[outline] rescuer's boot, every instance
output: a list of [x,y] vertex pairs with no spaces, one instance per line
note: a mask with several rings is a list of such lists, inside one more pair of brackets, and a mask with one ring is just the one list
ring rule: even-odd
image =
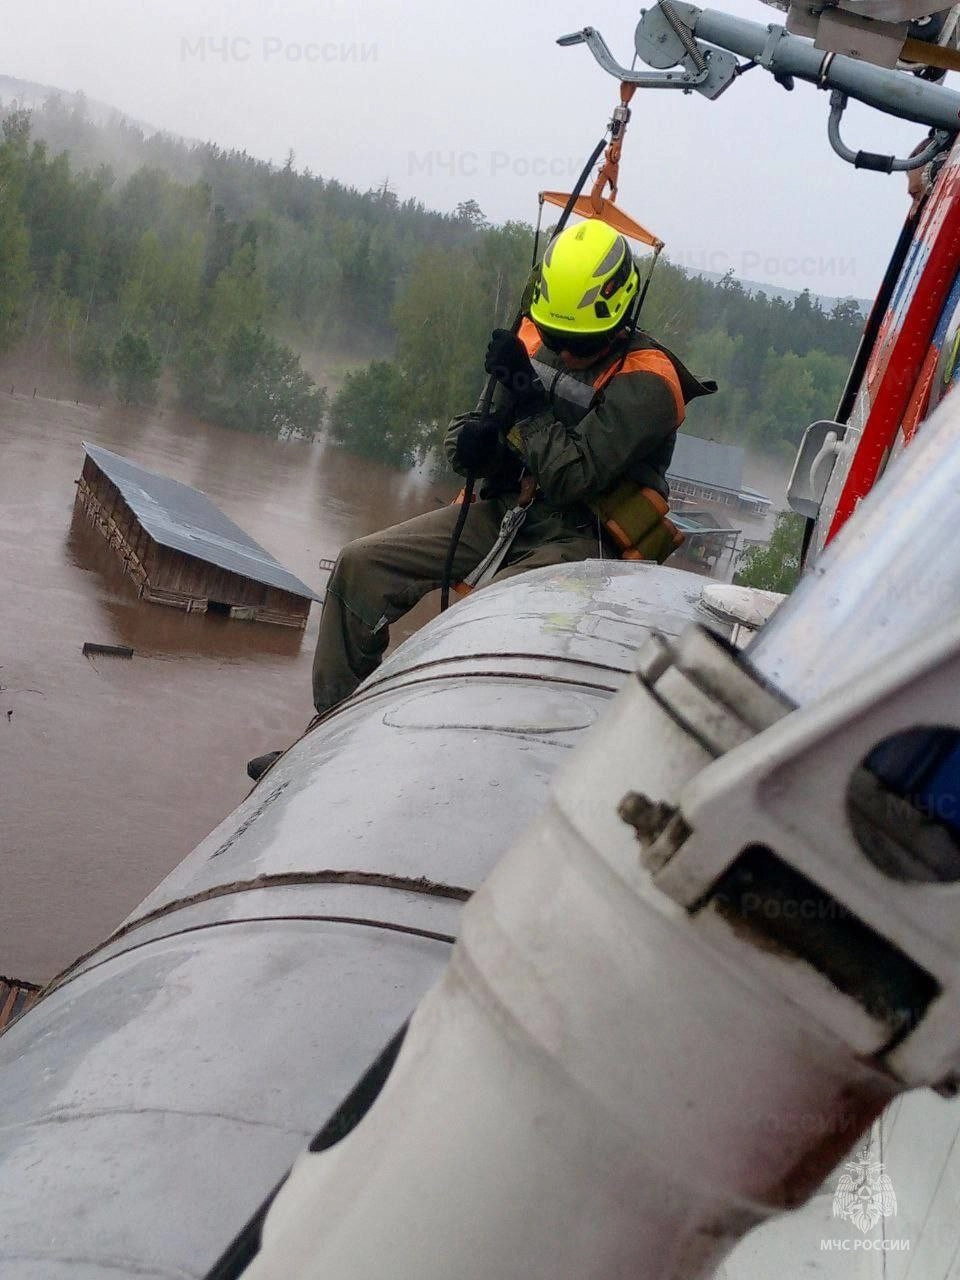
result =
[[254,758],[247,762],[246,770],[250,778],[257,782],[284,752],[276,750]]

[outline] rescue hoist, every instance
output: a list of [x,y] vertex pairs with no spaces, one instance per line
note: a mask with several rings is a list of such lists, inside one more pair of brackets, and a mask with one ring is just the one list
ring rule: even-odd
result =
[[[536,263],[544,204],[556,205],[564,211],[555,233],[559,232],[571,214],[587,219],[596,218],[628,237],[654,249],[650,265],[635,304],[634,321],[642,308],[658,257],[664,247],[664,241],[647,229],[617,205],[620,160],[627,127],[631,117],[630,103],[638,85],[621,80],[619,104],[614,108],[608,128],[610,139],[589,195],[582,195],[583,177],[571,193],[544,191],[540,193],[534,252]],[[592,168],[594,156],[587,167]]]
[[[798,5],[791,0],[774,0],[776,7],[787,9],[787,26],[759,24],[676,0],[664,0],[643,14],[635,32],[635,56],[654,69],[647,71],[620,65],[598,31],[590,26],[557,40],[564,48],[585,43],[601,67],[620,81],[620,100],[608,125],[609,143],[589,195],[582,194],[589,173],[603,151],[606,137],[597,145],[572,193],[541,191],[531,281],[525,294],[525,304],[535,279],[544,203],[562,208],[557,233],[572,215],[597,219],[653,249],[650,266],[636,302],[634,321],[645,298],[663,242],[617,206],[620,155],[636,89],[672,89],[716,99],[744,73],[760,65],[784,88],[791,91],[798,78],[829,92],[828,140],[837,156],[856,167],[881,172],[920,172],[943,156],[960,125],[960,95],[936,82],[947,69],[960,69],[960,53],[953,47],[957,33],[956,9],[916,24],[909,0],[890,0],[879,9],[849,11],[843,6]],[[841,122],[850,97],[904,120],[928,125],[931,138],[908,157],[900,157],[850,149],[840,137]],[[623,546],[616,532],[613,537],[624,554],[664,561],[683,539],[659,536],[674,527],[647,504],[648,493],[640,498],[644,528],[648,514],[655,539],[642,550]],[[525,502],[506,516],[496,546],[466,588],[493,577],[523,523]],[[475,483],[470,477],[463,493],[464,506],[450,547],[440,609],[447,607],[453,559]],[[488,414],[493,393],[491,378],[480,411]],[[523,306],[513,326],[516,332],[524,312]],[[632,508],[626,523],[636,523]],[[925,38],[928,28],[936,38]]]
[[[544,204],[558,206],[562,212],[551,234],[558,236],[572,216],[602,221],[613,229],[653,250],[646,274],[631,305],[629,331],[635,329],[664,242],[617,205],[616,200],[623,143],[630,116],[630,103],[638,84],[621,81],[619,99],[606,130],[590,156],[571,192],[540,191],[530,274],[511,331],[516,335],[525,317],[538,276]],[[620,484],[612,495],[606,495],[595,511],[623,558],[663,561],[685,541],[683,535],[667,517],[668,505],[654,490]],[[477,566],[453,589],[461,596],[489,582],[499,571],[524,522],[536,488],[525,475],[516,505],[505,513],[495,544]],[[451,539],[442,580],[440,610],[448,608],[454,559],[473,496],[477,477],[469,474],[458,498],[460,514]],[[483,419],[490,415],[496,378],[490,375],[478,409]],[[602,153],[603,157],[588,195],[582,192]]]

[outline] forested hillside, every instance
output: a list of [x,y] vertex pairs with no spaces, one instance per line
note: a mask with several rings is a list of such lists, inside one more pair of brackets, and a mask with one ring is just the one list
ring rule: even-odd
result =
[[[465,201],[452,216],[431,212],[415,200],[400,201],[387,183],[365,194],[287,164],[277,168],[243,154],[146,133],[124,123],[93,124],[79,102],[67,110],[54,98],[34,113],[8,112],[0,145],[0,347],[23,341],[50,359],[67,362],[93,389],[110,385],[121,400],[149,401],[166,371],[183,406],[225,425],[276,435],[311,433],[328,412],[332,434],[353,449],[402,463],[428,451],[450,416],[473,403],[482,384],[482,355],[491,326],[509,321],[531,262],[532,228],[522,223],[490,228],[475,201]],[[855,302],[840,302],[828,314],[806,293],[790,302],[748,295],[732,276],[715,283],[690,276],[667,262],[658,266],[642,322],[701,374],[721,381],[721,394],[692,407],[687,429],[786,455],[810,420],[833,413],[863,320]],[[331,406],[300,365],[301,352],[329,352],[353,366]]]

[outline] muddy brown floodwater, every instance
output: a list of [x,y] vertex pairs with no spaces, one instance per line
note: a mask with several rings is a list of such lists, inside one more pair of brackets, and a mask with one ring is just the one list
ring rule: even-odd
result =
[[[302,731],[312,712],[309,673],[320,611],[314,604],[306,632],[179,611],[141,602],[100,536],[74,514],[75,481],[81,472],[81,440],[102,445],[206,492],[216,504],[294,573],[321,593],[326,577],[317,562],[336,555],[343,542],[435,506],[450,494],[416,473],[398,473],[324,444],[282,443],[241,435],[169,411],[107,410],[6,393],[0,394],[0,974],[42,982],[106,935],[248,792],[245,763],[250,756],[287,744]],[[133,661],[82,657],[85,640],[133,646]],[[428,600],[394,636],[401,637],[428,618],[436,604]]]

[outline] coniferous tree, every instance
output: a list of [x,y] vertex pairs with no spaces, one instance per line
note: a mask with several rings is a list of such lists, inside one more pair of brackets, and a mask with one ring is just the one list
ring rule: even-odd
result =
[[115,377],[118,396],[124,404],[150,404],[156,398],[157,386],[161,365],[160,359],[152,350],[148,339],[144,334],[124,331],[115,343],[111,357],[111,366]]

